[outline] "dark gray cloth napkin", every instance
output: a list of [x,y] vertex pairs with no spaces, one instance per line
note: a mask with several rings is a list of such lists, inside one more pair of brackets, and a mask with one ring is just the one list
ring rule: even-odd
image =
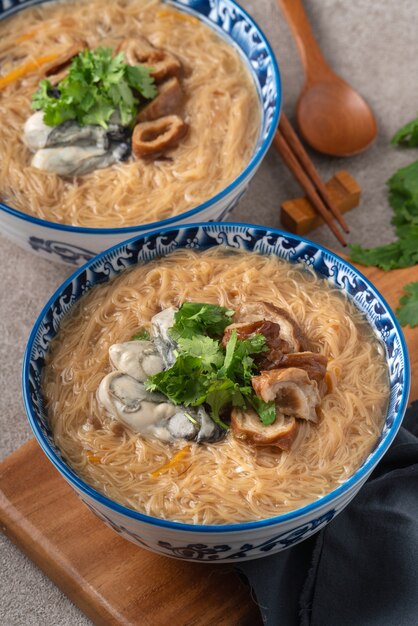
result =
[[408,409],[403,425],[390,448],[371,476],[351,503],[335,519],[316,535],[292,548],[278,554],[237,565],[236,569],[250,584],[256,596],[264,623],[270,626],[418,626],[418,400]]

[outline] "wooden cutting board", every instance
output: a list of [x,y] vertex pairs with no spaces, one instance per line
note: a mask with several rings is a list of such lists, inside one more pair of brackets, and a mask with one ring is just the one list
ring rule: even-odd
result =
[[[0,527],[10,539],[20,547],[95,624],[106,626],[168,626],[257,626],[262,624],[258,608],[251,598],[249,589],[238,577],[231,566],[182,562],[157,555],[139,548],[121,538],[108,528],[85,507],[43,454],[35,440],[31,440],[10,456],[0,466]],[[418,279],[418,267],[384,273],[376,269],[361,268],[387,299],[392,307],[396,307],[404,284]],[[405,335],[410,354],[412,373],[411,400],[418,399],[418,328],[411,330],[408,326]]]

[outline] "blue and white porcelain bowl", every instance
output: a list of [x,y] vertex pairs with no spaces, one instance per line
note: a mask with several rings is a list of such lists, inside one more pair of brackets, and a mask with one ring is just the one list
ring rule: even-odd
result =
[[[200,223],[151,232],[118,245],[101,254],[76,271],[54,294],[41,313],[29,338],[23,366],[23,390],[25,406],[32,429],[45,454],[91,510],[119,534],[136,544],[161,554],[187,560],[229,562],[254,559],[281,551],[307,538],[324,527],[350,502],[389,447],[401,425],[409,394],[409,363],[404,338],[394,315],[383,298],[371,283],[349,263],[314,243],[273,229],[243,224]],[[291,512],[260,521],[212,526],[186,524],[158,519],[134,511],[116,503],[84,483],[65,462],[54,444],[42,398],[41,380],[46,352],[63,319],[83,295],[96,284],[106,282],[130,267],[166,255],[179,248],[207,249],[214,246],[223,246],[277,256],[292,262],[298,262],[314,268],[318,275],[345,294],[365,315],[374,331],[385,347],[390,380],[390,399],[382,432],[374,448],[362,465],[346,482],[315,502]]]
[[[176,216],[157,222],[122,228],[91,228],[63,225],[33,217],[0,202],[0,231],[18,245],[48,259],[75,265],[81,265],[103,250],[128,238],[170,225],[189,223],[198,220],[222,220],[241,198],[270,146],[277,127],[282,97],[280,77],[275,57],[267,40],[255,21],[233,0],[166,0],[169,4],[200,19],[239,51],[251,74],[259,97],[261,116],[259,135],[248,165],[227,187],[205,202]],[[34,4],[42,3],[47,0],[0,0],[0,19],[4,19]]]

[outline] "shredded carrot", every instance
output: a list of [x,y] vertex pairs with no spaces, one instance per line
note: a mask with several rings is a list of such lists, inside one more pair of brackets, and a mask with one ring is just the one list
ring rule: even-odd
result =
[[71,17],[67,17],[46,25],[43,23],[41,23],[29,30],[16,37],[15,42],[20,43],[27,41],[34,38],[39,34],[45,35],[47,33],[54,32],[59,32],[68,27],[73,28],[77,24],[75,19]]
[[86,453],[87,460],[91,463],[95,463],[93,464],[99,463],[101,462],[101,458],[92,452],[93,451],[88,450]]
[[186,21],[195,24],[196,24],[200,21],[198,19],[192,16],[183,13],[179,13],[167,10],[160,10],[157,14],[158,17],[170,17],[174,18],[178,20]]
[[190,450],[190,445],[186,445],[173,456],[169,461],[159,468],[150,473],[152,477],[158,477],[162,473],[178,464]]
[[21,43],[25,41],[29,40],[33,38],[38,34],[39,30],[38,28],[37,28],[22,34],[16,38],[16,43]]
[[59,56],[58,52],[40,57],[35,60],[29,61],[18,67],[13,70],[4,76],[0,77],[0,90],[9,84],[17,80],[30,73],[39,69],[43,65],[55,59]]

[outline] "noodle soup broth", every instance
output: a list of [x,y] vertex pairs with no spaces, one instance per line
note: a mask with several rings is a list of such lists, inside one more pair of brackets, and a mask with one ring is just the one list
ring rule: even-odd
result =
[[[248,252],[234,252],[217,246],[203,251],[179,250],[165,257],[129,269],[109,282],[95,287],[85,295],[64,319],[47,355],[43,376],[43,392],[55,443],[71,467],[82,480],[115,502],[152,517],[184,523],[210,525],[242,523],[267,519],[293,511],[319,499],[348,480],[361,465],[374,447],[382,429],[389,397],[388,371],[384,349],[363,315],[338,289],[333,288],[313,271],[277,258]],[[311,352],[326,360],[326,373],[317,424],[301,419],[296,437],[288,450],[269,445],[261,446],[235,436],[230,427],[221,440],[209,444],[177,439],[168,442],[139,434],[110,416],[98,399],[97,391],[104,376],[110,374],[109,346],[129,341],[139,329],[149,329],[153,316],[172,307],[179,308],[185,301],[219,305],[234,312],[255,302],[265,302],[287,312],[308,339]]]
[[[247,66],[238,51],[198,19],[157,1],[146,0],[77,1],[36,5],[0,23],[0,53],[3,73],[0,79],[0,117],[2,121],[0,191],[3,202],[33,217],[59,224],[91,228],[110,228],[127,227],[170,219],[198,206],[228,186],[248,165],[260,135],[261,114],[259,97]],[[182,67],[181,82],[184,99],[181,115],[188,128],[187,136],[161,156],[130,158],[79,176],[59,174],[34,167],[31,153],[22,138],[25,121],[32,115],[31,100],[54,57],[60,59],[74,49],[109,47],[115,52],[122,46],[141,37],[151,46],[180,60]]]

